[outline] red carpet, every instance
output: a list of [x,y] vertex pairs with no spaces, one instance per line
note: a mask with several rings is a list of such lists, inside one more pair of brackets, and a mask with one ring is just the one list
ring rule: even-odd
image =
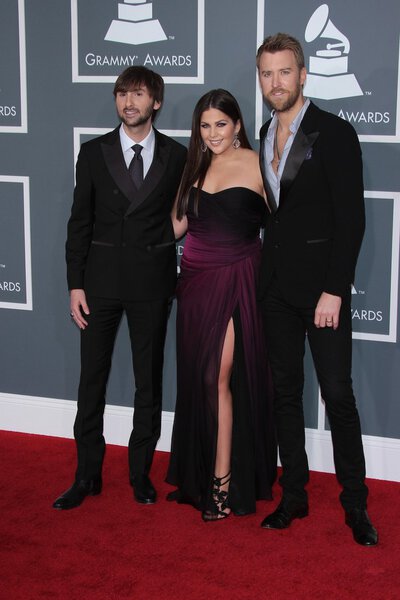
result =
[[69,440],[0,431],[0,450],[2,459],[0,509],[1,518],[0,575],[0,598],[6,600],[66,599],[103,600],[257,600],[400,600],[400,572],[398,555],[400,548],[399,496],[400,484],[369,480],[371,494],[369,513],[380,532],[380,545],[366,549],[353,542],[350,529],[344,525],[342,512],[337,499],[339,488],[333,475],[312,473],[310,487],[310,517],[294,522],[289,530],[281,532],[264,531],[259,526],[260,521],[275,505],[280,493],[276,489],[276,502],[259,502],[257,514],[246,517],[232,517],[221,523],[203,523],[194,508],[165,502],[165,494],[172,488],[163,482],[168,458],[166,453],[157,453],[152,474],[160,499],[155,506],[141,506],[134,502],[128,481],[126,448],[109,446],[105,464],[103,494],[87,499],[81,507],[61,513],[51,508],[52,500],[72,483],[75,461],[74,442]]

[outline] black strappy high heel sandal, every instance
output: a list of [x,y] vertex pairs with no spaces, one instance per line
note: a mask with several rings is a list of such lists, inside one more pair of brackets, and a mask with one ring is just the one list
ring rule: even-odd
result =
[[214,505],[213,510],[206,510],[202,512],[202,518],[205,522],[212,521],[222,520],[228,517],[231,513],[228,502],[229,493],[225,490],[221,490],[221,487],[229,483],[231,478],[231,471],[226,475],[219,478],[215,476],[213,478],[213,485],[212,496]]

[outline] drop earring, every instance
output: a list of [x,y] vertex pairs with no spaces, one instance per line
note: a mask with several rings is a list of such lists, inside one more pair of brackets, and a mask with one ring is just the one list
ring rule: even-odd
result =
[[241,146],[241,143],[238,137],[238,136],[237,132],[234,136],[233,145],[234,148],[237,149]]

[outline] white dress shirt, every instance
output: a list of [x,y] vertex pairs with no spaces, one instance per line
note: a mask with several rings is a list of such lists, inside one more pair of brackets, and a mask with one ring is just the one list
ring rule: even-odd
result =
[[155,141],[155,134],[152,126],[149,133],[141,142],[136,142],[127,135],[122,124],[121,124],[119,132],[121,145],[126,165],[128,167],[135,154],[131,147],[136,143],[140,144],[143,148],[141,154],[143,161],[143,177],[145,178],[150,167],[154,157]]

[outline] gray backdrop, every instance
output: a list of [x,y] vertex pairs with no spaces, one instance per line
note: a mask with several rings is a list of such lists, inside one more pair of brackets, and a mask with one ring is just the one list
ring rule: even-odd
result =
[[[367,229],[353,291],[354,357],[354,383],[365,435],[400,439],[398,317],[398,277],[400,188],[399,41],[400,6],[397,0],[386,0],[384,12],[374,0],[333,0],[320,9],[321,1],[270,0],[156,0],[139,4],[131,0],[2,0],[2,17],[0,21],[0,253],[1,393],[68,400],[75,400],[79,371],[79,332],[70,322],[64,259],[64,242],[74,183],[74,164],[80,143],[117,125],[112,93],[113,81],[126,65],[143,63],[161,73],[166,79],[166,100],[155,125],[186,144],[193,108],[199,96],[215,86],[229,89],[240,102],[250,139],[258,149],[258,128],[269,116],[261,100],[256,78],[255,53],[264,36],[282,29],[296,35],[303,44],[314,87],[309,94],[318,105],[351,121],[359,134],[364,158],[367,219]],[[108,391],[108,404],[131,406],[133,382],[127,330],[124,321],[119,333]],[[171,312],[165,356],[165,411],[175,409],[175,310]],[[318,386],[307,354],[306,415],[307,427],[318,428]],[[143,43],[131,44],[121,40],[126,32]]]

